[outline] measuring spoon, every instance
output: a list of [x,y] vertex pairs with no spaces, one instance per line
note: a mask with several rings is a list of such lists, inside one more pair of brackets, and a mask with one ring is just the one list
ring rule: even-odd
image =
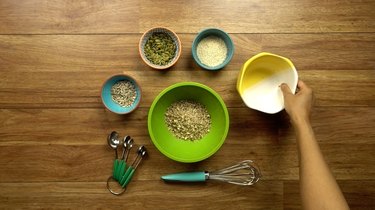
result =
[[121,158],[119,161],[119,166],[117,167],[116,176],[118,179],[116,180],[120,180],[123,176],[125,174],[126,162],[128,158],[128,156],[132,147],[133,147],[134,140],[129,136],[125,136],[124,138],[123,145],[123,150]]
[[118,155],[117,150],[119,143],[120,145],[120,140],[118,139],[119,135],[116,131],[112,131],[108,136],[107,138],[107,142],[110,147],[115,150],[115,159],[113,167],[113,176],[117,181],[116,177],[115,177],[119,162],[118,161]]
[[132,165],[128,167],[120,182],[122,188],[126,187],[126,186],[130,181],[135,171],[142,159],[147,153],[145,146],[144,147],[143,145],[139,147],[137,151],[137,156]]

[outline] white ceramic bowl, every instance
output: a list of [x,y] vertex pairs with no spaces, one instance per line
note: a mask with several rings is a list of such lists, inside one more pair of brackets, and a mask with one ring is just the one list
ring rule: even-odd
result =
[[298,75],[296,69],[291,61],[284,57],[277,55],[263,52],[256,55],[246,61],[241,70],[237,82],[237,89],[245,104],[250,108],[271,114],[277,113],[284,109],[284,99],[280,88],[280,84],[285,83],[289,86],[292,92],[295,93],[298,80]]

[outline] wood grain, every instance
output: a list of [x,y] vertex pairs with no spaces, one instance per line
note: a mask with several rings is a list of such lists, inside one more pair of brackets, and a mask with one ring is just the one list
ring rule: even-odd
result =
[[[106,143],[106,137],[112,130],[116,130],[124,134],[132,136],[143,144],[151,144],[147,128],[147,120],[148,108],[140,108],[135,112],[126,116],[118,116],[101,108],[97,109],[0,109],[0,141],[0,146],[25,145],[70,145],[83,146],[87,144],[94,145],[102,145]],[[372,144],[375,137],[373,126],[375,122],[375,109],[364,107],[357,108],[343,107],[338,107],[334,109],[330,107],[316,107],[312,119],[318,142],[326,144],[338,144],[342,143],[355,144]],[[256,145],[268,144],[273,145],[277,144],[284,145],[295,144],[295,139],[293,131],[285,114],[269,115],[245,108],[229,108],[230,119],[230,130],[227,139],[227,144]]]
[[[203,28],[215,26],[236,33],[297,33],[346,32],[374,32],[374,12],[375,4],[371,1],[362,1],[359,3],[355,1],[325,1],[321,0],[312,2],[304,0],[291,0],[279,2],[275,1],[266,1],[258,0],[249,2],[237,0],[238,1],[226,0],[217,1],[213,0],[207,1],[203,4],[199,1],[175,1],[172,3],[166,0],[159,2],[161,6],[155,5],[153,1],[143,1],[140,5],[142,13],[140,23],[140,29],[146,29],[154,25],[164,25],[173,28],[178,31],[196,32]],[[163,5],[169,4],[174,10],[170,11],[166,14],[167,11]],[[178,18],[172,18],[175,11]],[[183,3],[183,7],[179,6]],[[173,14],[169,16],[169,12]]]
[[[105,182],[71,182],[39,183],[1,183],[0,186],[4,190],[0,192],[0,208],[64,208],[68,206],[81,209],[92,208],[116,209],[120,208],[133,209],[153,209],[156,207],[161,209],[172,207],[178,209],[221,209],[229,204],[244,209],[282,209],[282,183],[274,181],[265,181],[263,185],[258,185],[252,188],[247,188],[225,184],[218,184],[214,182],[187,185],[179,184],[164,184],[161,180],[149,181],[136,181],[131,183],[123,196],[117,197],[110,194],[105,188]],[[253,205],[259,201],[260,205]],[[270,187],[274,190],[269,191]]]
[[1,2],[0,19],[0,34],[27,34],[76,33],[136,33],[143,32],[149,28],[160,25],[169,27],[180,33],[196,33],[203,28],[215,26],[234,33],[310,33],[333,32],[375,32],[374,1],[368,0],[359,2],[354,0],[346,1],[335,0],[327,1],[321,0],[312,2],[305,0],[291,0],[279,2],[258,0],[250,2],[238,0],[204,1],[170,1],[164,0],[156,2],[150,0],[134,1],[97,1],[89,0],[79,1],[65,0],[61,1],[55,0],[33,0],[25,2],[18,0],[7,0]]
[[[104,1],[86,0],[82,1],[66,0],[61,1],[57,0],[33,0],[25,2],[21,0],[5,0],[0,2],[0,34],[45,34],[58,33],[62,34],[71,33],[103,33],[107,32],[116,33],[123,32],[130,33],[138,32],[139,18],[139,2],[136,0],[125,1],[117,0],[108,2]],[[104,29],[110,29],[108,32]]]
[[[375,205],[374,199],[373,198],[375,195],[374,181],[348,181],[337,181],[340,187],[343,192],[345,197],[349,203],[350,209],[354,210],[358,209],[359,210],[371,210]],[[301,209],[301,201],[299,193],[299,185],[298,181],[286,181],[283,186],[284,194],[284,209]]]
[[[170,71],[165,73],[156,71],[140,70],[142,71],[129,71],[113,70],[108,72],[100,72],[96,73],[86,72],[28,72],[9,74],[9,72],[0,72],[0,77],[3,81],[0,85],[1,90],[0,95],[0,108],[99,108],[103,107],[100,96],[100,92],[102,85],[107,78],[114,74],[123,73],[133,76],[139,83],[142,89],[143,95],[140,107],[149,107],[154,99],[162,90],[175,83],[186,81],[192,81],[202,83],[209,86],[219,93],[228,107],[246,107],[236,89],[236,85],[238,74],[236,71],[223,71],[215,74],[205,71]],[[310,70],[308,71],[299,71],[299,76],[315,90],[316,106],[375,106],[375,70],[359,70],[355,71],[345,70],[330,71],[318,70]]]
[[[181,1],[121,0],[106,1],[88,0],[77,1],[69,0],[1,0],[0,5],[0,209],[246,209],[301,209],[298,183],[299,169],[295,137],[286,112],[270,115],[246,108],[236,90],[236,80],[242,64],[255,54],[266,51],[290,58],[296,66],[300,78],[313,88],[315,96],[315,106],[312,113],[312,122],[322,152],[352,209],[374,209],[375,178],[375,128],[375,1],[333,0],[242,1],[236,0]],[[168,86],[181,81],[193,81],[205,84],[217,91],[226,103],[230,116],[230,130],[224,144],[216,154],[206,160],[191,164],[178,163],[162,155],[151,142],[147,129],[147,118],[150,105],[158,93]],[[106,144],[106,135],[113,130],[133,137],[137,145],[147,145],[148,155],[137,170],[125,194],[119,197],[111,195],[106,189],[106,179],[112,172],[114,153]],[[195,184],[167,184],[160,180],[161,175],[174,172],[219,169],[244,159],[253,159],[259,166],[264,177],[253,187],[243,187],[211,181]],[[182,42],[182,55],[174,67],[166,71],[155,71],[146,66],[139,57],[138,43],[143,31],[155,26],[166,26],[177,32]],[[204,71],[194,63],[191,53],[191,44],[197,33],[205,27],[219,27],[229,33],[235,43],[235,54],[229,65],[219,72]],[[135,77],[142,87],[142,100],[139,108],[132,114],[120,116],[107,111],[101,103],[100,88],[105,79],[116,73],[125,73]],[[136,156],[133,150],[129,162]]]
[[[106,145],[90,145],[85,146],[71,145],[67,146],[61,145],[15,146],[1,146],[0,165],[2,169],[0,176],[2,182],[33,182],[92,181],[98,182],[105,181],[111,173],[113,162],[114,152]],[[134,180],[159,180],[161,175],[186,171],[200,171],[205,170],[210,171],[222,168],[246,159],[254,160],[259,166],[263,175],[262,180],[298,180],[298,161],[296,145],[284,145],[276,144],[262,145],[252,144],[249,138],[247,146],[239,144],[231,144],[229,139],[216,154],[206,161],[193,164],[178,163],[164,157],[148,140],[145,144],[148,150],[149,155],[139,168]],[[374,144],[342,144],[321,144],[322,151],[336,178],[340,180],[352,180],[354,176],[358,180],[371,180],[375,174],[375,169],[371,166],[375,161],[371,157],[375,148]],[[147,140],[138,138],[135,144],[140,145]],[[130,163],[135,158],[135,149],[130,156]]]
[[[138,45],[141,34],[127,34],[125,35],[47,35],[0,35],[0,67],[3,71],[10,72],[51,72],[72,71],[77,72],[88,71],[92,72],[135,71],[153,71],[139,58]],[[235,45],[235,53],[231,63],[223,70],[228,71],[238,71],[246,60],[259,52],[266,51],[282,55],[291,59],[298,70],[369,70],[375,67],[373,56],[375,52],[375,35],[371,33],[327,34],[230,34]],[[184,34],[178,34],[182,42],[182,53],[177,65],[169,71],[202,71],[194,62],[191,53],[191,45],[196,34]]]

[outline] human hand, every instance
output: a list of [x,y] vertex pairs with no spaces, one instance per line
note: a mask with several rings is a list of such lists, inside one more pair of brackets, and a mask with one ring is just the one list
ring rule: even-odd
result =
[[313,100],[313,94],[312,89],[307,86],[303,81],[299,80],[297,84],[299,91],[295,94],[292,93],[288,85],[284,83],[280,85],[284,98],[284,103],[286,112],[288,113],[290,117],[293,124],[294,124],[310,122],[310,113],[312,108]]

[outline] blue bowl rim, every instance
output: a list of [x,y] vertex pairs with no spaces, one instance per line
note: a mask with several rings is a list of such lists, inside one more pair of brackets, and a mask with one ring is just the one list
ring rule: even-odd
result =
[[[216,71],[221,69],[225,67],[232,59],[234,54],[235,48],[232,38],[224,30],[217,28],[209,27],[211,28],[206,28],[200,31],[197,35],[193,41],[192,46],[192,55],[194,59],[194,60],[198,65],[204,69],[212,71]],[[198,43],[198,39],[200,39],[201,35],[202,34],[207,31],[214,31],[218,32],[224,36],[226,36],[228,39],[232,49],[230,55],[229,53],[223,63],[217,66],[211,67],[205,65],[201,63],[199,59],[194,51],[196,51],[196,47]]]
[[[101,100],[106,109],[113,113],[118,114],[125,115],[123,114],[128,114],[132,112],[137,109],[141,101],[142,97],[142,90],[140,86],[136,80],[132,76],[125,74],[114,74],[106,79],[102,85],[101,91],[100,94]],[[108,107],[103,98],[102,95],[104,88],[105,84],[115,77],[122,77],[126,79],[128,79],[129,78],[134,84],[137,90],[138,88],[139,92],[139,98],[138,103],[136,103],[134,107],[130,111],[126,112],[118,112],[114,111],[109,107]]]

